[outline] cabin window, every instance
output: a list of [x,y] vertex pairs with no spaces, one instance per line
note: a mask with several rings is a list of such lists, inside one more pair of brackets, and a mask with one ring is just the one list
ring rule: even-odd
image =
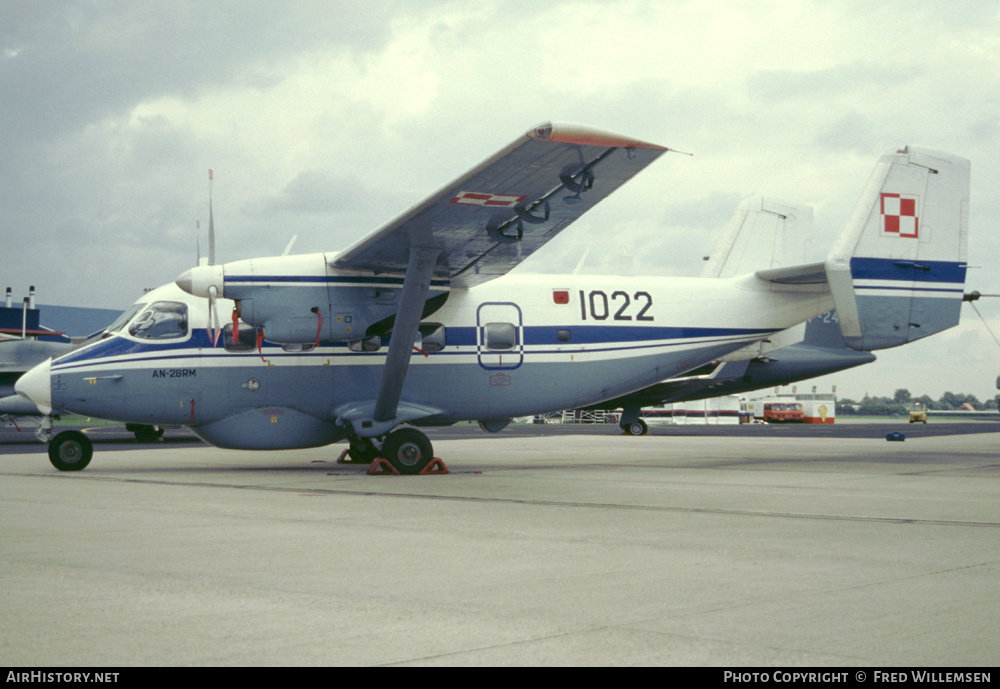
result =
[[188,310],[185,304],[178,302],[168,302],[164,301],[154,303],[139,315],[129,328],[129,333],[136,338],[152,340],[161,340],[178,339],[184,337],[188,334]]
[[282,349],[286,352],[296,353],[299,352],[307,352],[312,350],[316,347],[314,343],[302,344],[304,343],[289,343],[282,345]]
[[235,343],[233,336],[233,323],[228,323],[223,329],[221,340],[226,351],[233,352],[240,352],[255,351],[257,348],[257,328],[243,323],[238,323],[237,337]]
[[349,350],[355,352],[371,352],[379,350],[381,346],[381,336],[373,336],[366,338],[357,340],[349,341],[348,346]]
[[484,327],[484,342],[487,349],[492,350],[509,350],[515,348],[517,344],[517,329],[515,325],[511,323],[487,323]]
[[557,332],[557,340],[560,342],[571,342],[571,334],[570,330],[566,329],[559,329]]
[[418,348],[425,352],[429,353],[442,351],[445,347],[446,341],[446,329],[444,325],[436,323],[426,323],[419,326],[419,330],[420,340],[417,344]]

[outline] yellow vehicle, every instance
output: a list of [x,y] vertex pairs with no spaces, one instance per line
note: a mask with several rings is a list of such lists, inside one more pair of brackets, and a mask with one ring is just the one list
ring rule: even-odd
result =
[[927,409],[922,403],[917,402],[912,404],[911,404],[908,410],[909,414],[909,423],[914,423],[921,422],[925,424],[927,423]]

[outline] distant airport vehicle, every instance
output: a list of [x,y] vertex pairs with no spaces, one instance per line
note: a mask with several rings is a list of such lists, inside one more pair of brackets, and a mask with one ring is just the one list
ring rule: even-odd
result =
[[794,401],[771,399],[754,400],[748,403],[748,410],[755,420],[760,420],[766,423],[802,423],[804,419],[803,404]]
[[927,409],[921,402],[915,402],[908,407],[908,417],[909,423],[927,423]]
[[[421,473],[434,459],[429,439],[413,425],[442,425],[470,419],[499,424],[510,418],[597,404],[691,370],[836,308],[844,341],[857,350],[900,345],[958,324],[966,268],[969,162],[955,156],[909,147],[882,156],[855,212],[825,262],[762,268],[729,278],[602,277],[575,275],[522,275],[506,273],[666,151],[664,147],[580,126],[541,125],[344,252],[255,259],[195,268],[136,302],[133,316],[102,339],[33,369],[18,382],[17,390],[45,410],[71,411],[133,423],[185,425],[213,445],[238,449],[310,448],[347,439],[352,455],[368,462],[384,456],[400,473]],[[91,460],[92,446],[84,435],[70,431],[52,437],[48,456],[59,470],[79,470]]]

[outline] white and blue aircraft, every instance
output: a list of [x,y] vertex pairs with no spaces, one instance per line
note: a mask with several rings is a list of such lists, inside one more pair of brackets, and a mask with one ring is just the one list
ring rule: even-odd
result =
[[[617,277],[506,274],[615,189],[667,151],[665,147],[578,126],[544,124],[533,129],[466,174],[342,252],[254,259],[190,269],[173,284],[146,294],[102,339],[27,372],[15,388],[41,408],[141,424],[186,425],[210,444],[235,449],[305,448],[348,440],[352,456],[367,462],[383,456],[401,473],[421,473],[433,459],[431,443],[414,425],[445,425],[466,419],[501,425],[508,418],[596,404],[672,378],[836,307],[845,343],[860,350],[900,345],[955,325],[959,318],[965,276],[970,163],[955,156],[910,147],[885,154],[879,161],[855,211],[826,261],[758,270],[726,278]],[[50,439],[49,458],[61,470],[81,470],[92,458],[92,446],[84,434],[69,430]],[[219,314],[232,308],[232,319],[221,329]]]

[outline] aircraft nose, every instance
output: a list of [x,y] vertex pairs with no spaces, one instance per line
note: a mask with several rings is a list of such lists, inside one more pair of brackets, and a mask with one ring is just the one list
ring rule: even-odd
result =
[[23,374],[16,382],[14,388],[17,393],[34,403],[44,415],[52,412],[51,375],[51,357]]

